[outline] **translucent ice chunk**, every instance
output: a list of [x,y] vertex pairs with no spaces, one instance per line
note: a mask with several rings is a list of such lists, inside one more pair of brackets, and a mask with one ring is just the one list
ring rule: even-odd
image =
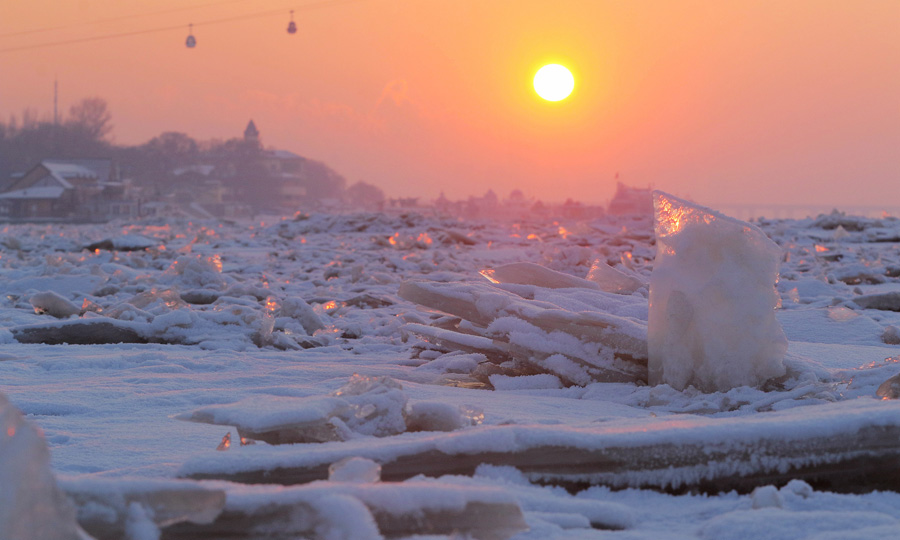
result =
[[380,481],[381,471],[381,466],[376,462],[370,459],[358,457],[350,457],[339,460],[329,466],[329,480],[341,482],[371,483]]
[[633,275],[628,274],[610,266],[601,259],[597,258],[593,263],[586,278],[589,281],[598,284],[600,289],[609,292],[621,294],[630,294],[646,286],[642,280]]
[[313,309],[305,300],[299,297],[290,297],[283,300],[280,309],[280,316],[285,317],[290,317],[296,319],[307,333],[308,335],[312,335],[315,331],[326,328]]
[[309,443],[342,440],[342,432],[333,421],[337,417],[348,417],[351,413],[349,404],[344,400],[332,397],[313,397],[299,398],[276,396],[255,396],[235,403],[223,405],[212,405],[175,417],[181,420],[222,425],[235,426],[242,439],[261,440],[271,444]]
[[231,432],[227,432],[223,437],[220,443],[215,450],[221,451],[225,451],[231,448]]
[[767,508],[782,508],[784,504],[783,498],[777,488],[772,485],[756,487],[751,494],[752,504],[752,508],[756,509]]
[[41,433],[12,406],[4,395],[0,393],[0,535],[5,540],[25,540],[32,539],[53,540],[75,540],[83,537],[76,522],[74,507],[58,487],[50,468],[49,451]]
[[389,377],[371,377],[354,374],[346,385],[334,392],[334,396],[342,398],[349,403],[355,413],[341,418],[351,431],[365,435],[386,436],[401,433],[406,430],[404,412],[408,398],[399,383]]
[[884,399],[896,399],[900,398],[900,374],[897,374],[883,382],[877,389],[876,395]]
[[474,424],[471,420],[463,415],[460,407],[441,402],[418,402],[411,405],[408,410],[406,416],[407,430],[412,431],[440,431],[447,432],[456,430]]
[[57,318],[66,318],[80,313],[79,307],[60,295],[52,291],[44,291],[31,296],[30,301],[36,313],[45,313]]
[[649,364],[649,383],[654,384],[666,383],[679,390],[692,385],[704,391],[725,391],[741,385],[758,386],[767,380],[785,374],[783,360],[787,347],[787,340],[774,312],[778,297],[774,285],[777,280],[781,251],[761,230],[750,224],[727,217],[714,211],[657,191],[654,195],[656,218],[657,255],[650,281],[650,305],[648,326]]

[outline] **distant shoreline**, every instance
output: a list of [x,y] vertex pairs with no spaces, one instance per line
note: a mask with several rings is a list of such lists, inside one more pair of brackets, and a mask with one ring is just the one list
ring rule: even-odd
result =
[[875,218],[889,216],[900,217],[900,205],[871,206],[867,205],[827,205],[811,204],[807,205],[797,204],[712,204],[707,206],[729,216],[744,220],[755,219],[761,217],[769,219],[802,219],[808,217],[815,217],[821,214],[829,214],[835,209],[848,215]]

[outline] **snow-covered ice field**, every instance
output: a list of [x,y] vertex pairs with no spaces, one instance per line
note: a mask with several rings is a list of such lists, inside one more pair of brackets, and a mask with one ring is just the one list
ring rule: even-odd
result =
[[[388,214],[319,214],[246,223],[153,221],[99,225],[11,225],[0,228],[0,392],[44,434],[53,472],[85,523],[104,524],[126,538],[321,538],[710,539],[900,539],[900,498],[897,465],[900,461],[900,382],[884,383],[900,371],[900,220],[840,216],[755,222],[781,250],[778,319],[787,338],[784,374],[764,384],[706,391],[647,384],[646,357],[639,358],[648,320],[648,285],[657,252],[651,215],[574,219],[465,220],[414,211]],[[238,516],[217,529],[163,520],[151,504],[109,503],[119,491],[145,492],[176,487],[225,491],[225,511]],[[563,326],[613,323],[612,349]],[[15,429],[0,441],[1,469],[38,466],[10,448]],[[409,300],[438,290],[465,304],[439,312]],[[0,522],[10,518],[10,471],[0,474]],[[741,350],[740,336],[766,331],[722,322],[737,335],[725,344]],[[353,460],[327,474],[329,465],[356,456],[382,464],[380,483],[370,461]],[[867,462],[886,467],[882,475],[852,471]],[[701,295],[693,301],[706,306],[728,301]],[[112,241],[91,251],[82,248],[103,240]],[[565,318],[546,323],[547,312]]]

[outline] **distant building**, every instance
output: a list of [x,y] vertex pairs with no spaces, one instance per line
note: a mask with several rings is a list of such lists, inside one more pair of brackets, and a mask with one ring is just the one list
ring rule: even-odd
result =
[[346,183],[345,179],[323,163],[305,158],[291,151],[276,149],[262,149],[260,132],[252,119],[244,130],[243,139],[235,140],[227,154],[222,155],[214,173],[228,190],[223,195],[223,204],[246,204],[258,210],[294,211],[300,208],[316,205],[326,200],[342,200]]
[[653,215],[652,188],[639,188],[631,187],[619,182],[614,197],[609,203],[607,213],[614,215],[623,215],[627,214],[642,215]]
[[256,126],[252,119],[251,119],[245,129],[244,134],[244,140],[248,142],[259,143],[260,135],[259,131]]
[[104,221],[119,217],[132,217],[138,214],[138,203],[129,196],[129,184],[120,181],[114,163],[107,159],[85,159],[57,160],[43,160],[21,175],[16,175],[0,194],[0,219],[12,220],[59,221]]

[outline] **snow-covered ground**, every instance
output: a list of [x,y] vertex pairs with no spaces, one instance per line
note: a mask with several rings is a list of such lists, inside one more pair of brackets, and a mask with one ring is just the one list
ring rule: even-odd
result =
[[[855,218],[836,214],[801,220],[762,221],[755,224],[783,250],[776,316],[787,336],[786,375],[761,386],[710,392],[645,384],[647,374],[585,339],[543,325],[539,309],[592,321],[620,320],[621,339],[640,339],[648,318],[648,287],[656,252],[651,216],[614,216],[584,221],[466,221],[425,212],[383,214],[313,215],[251,223],[192,222],[91,225],[10,225],[0,229],[0,390],[46,437],[53,472],[85,518],[105,515],[100,503],[79,503],[78,493],[193,485],[226,492],[225,510],[241,510],[269,529],[245,537],[289,538],[291,518],[252,512],[269,504],[302,506],[325,521],[311,536],[324,538],[463,537],[520,539],[880,539],[900,537],[900,494],[860,485],[855,494],[835,493],[790,477],[790,467],[818,466],[816,445],[870,430],[896,462],[900,421],[899,386],[882,385],[900,372],[900,220]],[[474,521],[501,523],[506,509],[521,509],[525,521],[487,532],[457,516],[458,526],[385,530],[381,513],[426,512],[430,507],[465,509]],[[348,483],[339,478],[372,479],[371,462],[301,486],[242,485],[240,475],[266,474],[274,485],[285,469],[332,464],[355,455],[381,463],[384,482]],[[408,300],[432,289],[471,299],[478,313],[454,318]],[[522,276],[483,271],[526,261],[579,279],[557,289],[528,284],[528,266]],[[134,505],[126,506],[126,538],[159,538],[158,519]],[[568,448],[581,457],[613,448],[622,461],[614,473],[570,466]],[[734,492],[728,478],[778,469],[787,474]],[[616,293],[602,290],[611,280],[597,274],[601,262],[632,278]],[[648,467],[639,449],[648,450],[686,461]],[[420,288],[400,294],[403,282],[425,282]],[[393,465],[401,456],[423,456],[402,467]],[[489,326],[472,319],[494,312]],[[112,241],[94,250],[82,249],[103,239]],[[162,523],[162,539],[178,537]],[[835,447],[836,460],[850,450]],[[709,485],[730,486],[722,494]]]

